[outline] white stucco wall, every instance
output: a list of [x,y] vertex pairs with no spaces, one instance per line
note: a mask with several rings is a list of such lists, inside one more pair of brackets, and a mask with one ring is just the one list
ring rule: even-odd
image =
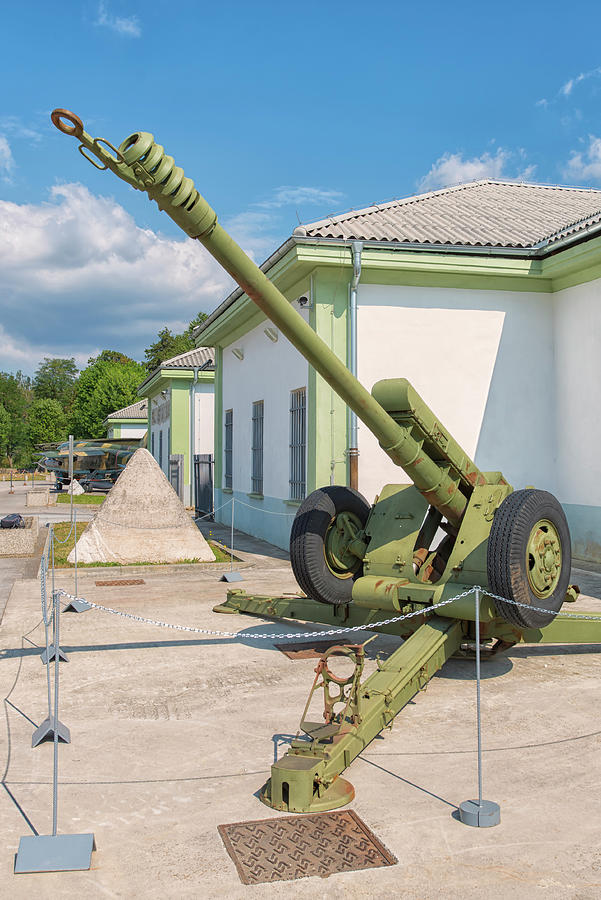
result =
[[214,384],[198,383],[195,387],[194,407],[195,411],[194,445],[194,453],[214,454]]
[[[270,322],[264,322],[246,335],[223,350],[223,373],[222,404],[224,410],[233,409],[233,491],[238,492],[251,492],[251,426],[252,402],[264,400],[264,481],[263,492],[266,497],[286,499],[289,495],[289,423],[290,391],[307,386],[308,364],[280,332],[277,342],[270,341],[263,330],[268,327],[273,328]],[[232,352],[234,348],[243,350],[244,360],[237,359]]]
[[[107,432],[107,437],[110,439],[114,437],[128,438],[134,440],[142,438],[146,432],[147,428],[132,424],[123,424],[110,427]],[[114,434],[116,430],[119,434]]]
[[601,400],[600,396],[601,378],[601,279],[558,292],[555,296],[555,349],[556,371],[554,390],[557,401],[556,441],[557,445],[557,494],[567,513],[573,540],[574,552],[577,557],[601,563]]
[[590,282],[556,293],[556,339],[555,350],[557,373],[555,388],[558,406],[557,446],[558,450],[558,493],[561,500],[570,503],[601,505],[601,343],[601,281]]
[[[516,488],[530,484],[556,491],[554,440],[555,425],[554,372],[553,295],[536,293],[359,284],[358,295],[358,377],[369,390],[379,378],[407,377],[446,427],[483,470],[500,470]],[[367,428],[359,422],[359,487],[370,502],[386,482],[407,482],[405,474],[391,463]]]

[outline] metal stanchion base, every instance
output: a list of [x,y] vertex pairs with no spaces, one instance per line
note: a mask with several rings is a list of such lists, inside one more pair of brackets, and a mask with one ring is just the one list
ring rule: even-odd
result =
[[[48,652],[44,649],[41,655],[41,661],[45,666],[50,660],[50,662],[54,661],[55,655],[55,651],[54,646],[51,646]],[[58,652],[59,662],[62,661],[67,662],[68,658],[65,652],[59,647]]]
[[65,606],[62,612],[72,612],[81,613],[86,611],[92,608],[90,604],[83,600],[77,599],[73,599]]
[[500,807],[497,803],[490,801],[483,800],[480,806],[477,800],[468,800],[460,804],[459,811],[459,815],[460,821],[464,824],[475,827],[491,827],[500,824]]
[[96,848],[94,834],[60,835],[52,836],[48,835],[26,836],[21,838],[14,868],[14,874],[62,871],[89,870],[91,866],[91,854]]
[[[48,716],[34,732],[32,736],[32,749],[44,742],[54,740],[55,729],[58,733],[58,741],[64,743],[71,743],[69,728],[62,723],[53,716]],[[55,721],[58,723],[55,728]]]
[[227,582],[235,582],[244,580],[241,573],[236,571],[228,571],[230,572],[225,572],[222,576],[220,580]]

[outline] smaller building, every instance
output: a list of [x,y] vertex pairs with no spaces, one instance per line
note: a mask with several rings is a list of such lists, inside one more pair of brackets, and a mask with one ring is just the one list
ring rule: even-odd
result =
[[143,438],[146,433],[148,425],[148,401],[144,399],[109,414],[102,424],[106,429],[108,439],[126,438],[137,439]]
[[186,506],[197,506],[194,485],[194,457],[199,454],[214,455],[213,421],[214,417],[214,385],[215,369],[213,349],[205,347],[191,350],[164,361],[145,380],[138,389],[138,394],[148,402],[147,421],[148,434],[147,447]]

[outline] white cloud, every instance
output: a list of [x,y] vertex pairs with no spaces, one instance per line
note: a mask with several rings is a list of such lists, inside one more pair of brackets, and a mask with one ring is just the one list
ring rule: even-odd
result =
[[210,312],[233,287],[229,277],[198,242],[187,239],[175,240],[137,226],[131,216],[111,198],[95,196],[80,184],[63,184],[52,189],[48,203],[22,204],[0,200],[0,319],[3,329],[0,339],[1,368],[6,368],[5,357],[24,367],[29,359],[31,372],[44,355],[72,356],[85,361],[100,348],[118,349],[139,359],[159,329],[166,325],[175,329],[201,311]]
[[569,97],[572,93],[574,88],[580,83],[593,77],[597,77],[601,75],[601,67],[597,67],[572,78],[563,84],[559,91],[560,96]]
[[15,162],[10,147],[10,145],[4,136],[0,134],[0,180],[8,182],[12,181],[12,177],[15,167]]
[[344,196],[341,192],[334,190],[324,190],[312,187],[292,186],[284,186],[276,188],[272,197],[266,200],[258,202],[255,205],[262,208],[279,208],[287,205],[318,204],[337,202]]
[[290,220],[284,225],[284,216],[281,211],[288,207],[293,207],[296,214],[305,206],[338,203],[344,194],[335,190],[301,186],[282,186],[275,189],[270,197],[250,205],[249,209],[227,219],[225,223],[227,229],[238,242],[242,244],[255,260],[264,260],[281,242],[282,232],[289,234],[297,224],[295,214],[292,226]]
[[230,217],[224,223],[224,227],[238,243],[242,245],[255,261],[260,262],[275,249],[279,241],[274,237],[274,233],[279,230],[274,216],[268,213],[255,210],[248,210]]
[[465,159],[461,153],[444,153],[432,166],[429,172],[419,180],[418,185],[419,189],[425,191],[476,180],[489,178],[503,180],[527,180],[532,177],[536,169],[534,165],[527,166],[516,174],[512,175],[508,173],[507,167],[515,157],[523,158],[524,152],[519,150],[517,154],[499,147],[494,155],[488,152],[484,152],[481,156]]
[[542,98],[535,102],[536,106],[544,108],[548,108],[549,102],[546,98]]
[[39,131],[29,126],[24,124],[20,117],[14,116],[5,116],[0,119],[0,131],[6,134],[11,134],[18,138],[37,141],[41,140],[42,135]]
[[94,24],[100,26],[107,27],[122,36],[136,38],[141,36],[141,28],[137,16],[121,17],[117,16],[109,12],[107,5],[102,0],[98,5],[97,17]]
[[[0,364],[2,371],[15,372],[20,369],[26,373],[31,374],[35,371],[44,357],[57,357],[54,344],[47,344],[35,345],[23,337],[16,339],[10,336],[0,323]],[[67,358],[74,358],[77,366],[81,369],[85,367],[89,358],[98,355],[102,348],[91,346],[87,352],[64,353]]]
[[578,182],[583,183],[589,181],[597,181],[601,180],[601,139],[590,134],[588,146],[583,152],[572,151],[570,158],[564,169],[564,177],[571,182]]

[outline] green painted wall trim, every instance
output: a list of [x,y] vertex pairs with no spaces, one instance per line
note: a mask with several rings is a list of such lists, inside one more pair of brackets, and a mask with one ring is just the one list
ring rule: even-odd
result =
[[123,425],[138,425],[143,428],[147,421],[147,417],[131,418],[123,418],[113,419],[109,417],[105,421],[107,425],[113,427],[117,426],[120,427]]
[[[550,293],[601,277],[601,236],[541,258],[504,257],[494,254],[458,254],[430,251],[377,248],[365,244],[362,256],[362,283],[509,291]],[[269,270],[269,278],[286,294],[290,287],[317,268],[332,267],[349,269],[348,282],[352,265],[350,246],[316,242],[299,244],[289,250],[284,257]],[[198,346],[224,346],[238,339],[266,318],[244,293],[199,335]]]
[[217,489],[222,487],[223,449],[223,411],[222,407],[223,389],[223,376],[222,372],[223,358],[223,349],[217,345],[215,364],[216,364],[215,381],[214,401],[215,405],[214,410],[214,487]]
[[170,445],[169,454],[184,454],[184,484],[190,484],[189,432],[190,425],[189,418],[190,407],[189,388],[188,383],[175,380],[171,387]]
[[[313,367],[308,366],[307,417],[307,494],[322,485],[330,483],[333,463],[334,482],[340,484],[347,484],[347,457],[346,453],[348,437],[346,405]],[[347,272],[323,269],[315,272],[312,279],[312,304],[310,324],[342,361],[347,361],[348,299]]]
[[[138,389],[137,394],[142,397],[155,397],[159,390],[165,389],[170,387],[171,382],[182,380],[190,382],[194,379],[194,373],[193,369],[161,369],[148,381],[143,382]],[[198,382],[212,383],[215,378],[215,372],[211,371],[198,372]]]

